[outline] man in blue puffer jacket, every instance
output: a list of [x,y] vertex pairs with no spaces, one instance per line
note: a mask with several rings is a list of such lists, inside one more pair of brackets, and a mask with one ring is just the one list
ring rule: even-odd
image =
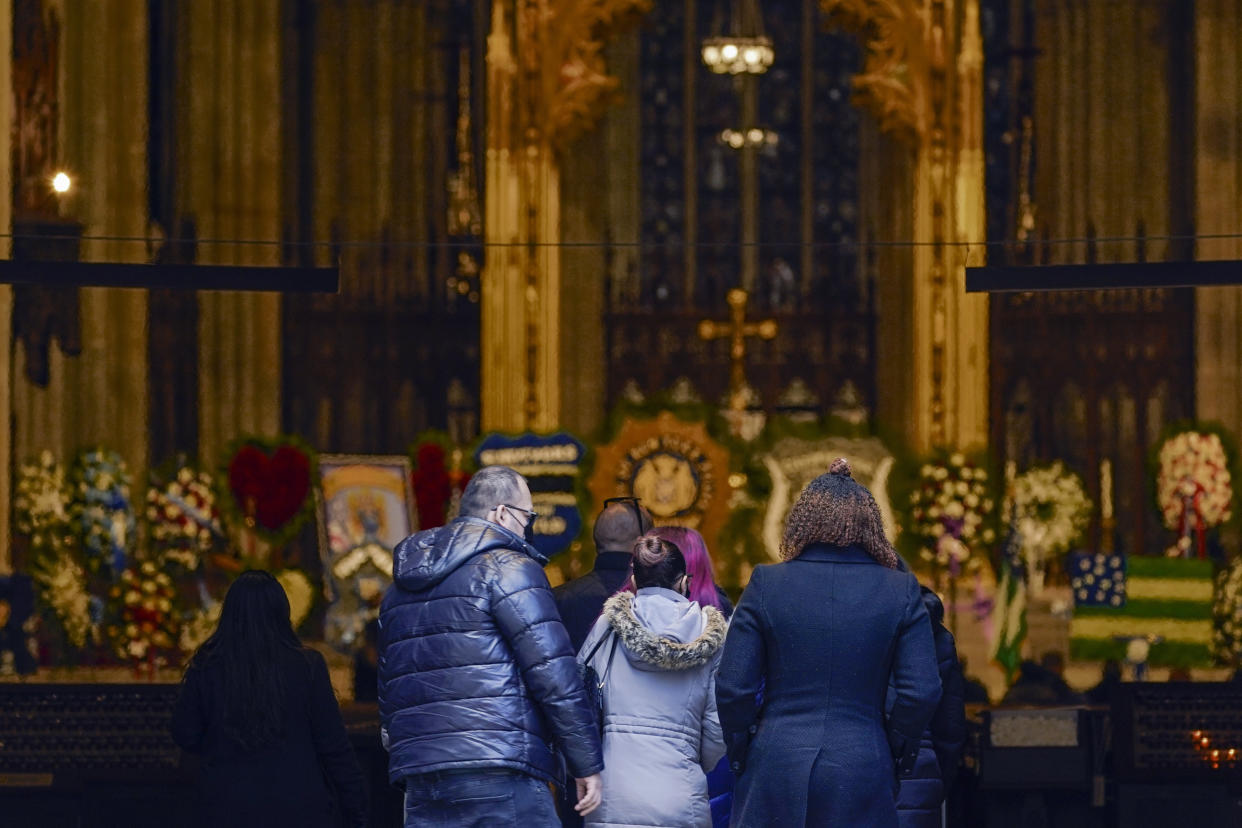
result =
[[443,527],[420,532],[400,542],[394,551],[394,584],[385,597],[379,616],[379,700],[383,741],[389,752],[389,781],[405,788],[405,825],[497,825],[558,826],[549,786],[560,774],[553,746],[558,746],[579,786],[579,811],[585,814],[599,805],[602,753],[599,735],[571,647],[542,567],[546,560],[527,540],[535,515],[526,479],[508,467],[486,467],[473,477],[462,496],[460,518]]

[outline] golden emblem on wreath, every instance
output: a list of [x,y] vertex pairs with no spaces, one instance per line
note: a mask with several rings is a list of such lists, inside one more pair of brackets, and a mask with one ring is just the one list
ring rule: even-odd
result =
[[677,525],[698,529],[711,544],[727,516],[730,492],[728,482],[729,453],[708,435],[703,424],[682,421],[669,412],[662,412],[657,418],[644,420],[625,419],[616,440],[597,449],[597,459],[589,488],[597,505],[609,497],[632,496],[639,497],[659,525]]
[[690,509],[698,499],[700,487],[688,460],[680,456],[662,451],[649,455],[640,462],[632,480],[632,490],[647,506],[656,519],[672,518]]

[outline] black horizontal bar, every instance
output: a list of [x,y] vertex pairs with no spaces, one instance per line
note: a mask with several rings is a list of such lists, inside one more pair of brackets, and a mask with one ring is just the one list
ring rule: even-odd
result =
[[1154,288],[1233,285],[1242,284],[1242,261],[1222,260],[1216,261],[1166,262],[1109,264],[995,267],[966,267],[966,292],[973,293],[1040,292],[1049,291]]
[[339,289],[339,268],[239,266],[172,264],[144,264],[0,260],[0,284],[32,284],[37,285],[130,288],[153,288],[214,291],[220,290],[295,293],[337,293]]

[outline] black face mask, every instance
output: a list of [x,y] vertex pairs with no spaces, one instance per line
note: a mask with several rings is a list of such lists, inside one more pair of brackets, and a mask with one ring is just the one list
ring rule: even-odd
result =
[[534,545],[535,535],[533,526],[534,526],[535,519],[531,518],[524,527],[523,538],[528,544]]

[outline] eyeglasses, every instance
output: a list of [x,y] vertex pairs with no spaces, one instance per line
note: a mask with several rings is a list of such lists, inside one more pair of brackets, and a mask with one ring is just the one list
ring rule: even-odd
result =
[[516,513],[521,513],[527,516],[527,520],[523,524],[524,527],[530,524],[537,519],[538,513],[532,510],[525,509],[507,504],[500,504],[509,511]]
[[634,513],[640,535],[645,533],[650,527],[644,528],[644,519],[643,512],[640,505],[640,498],[633,496],[621,496],[604,499],[604,510],[610,505],[614,503],[625,503],[629,504]]

